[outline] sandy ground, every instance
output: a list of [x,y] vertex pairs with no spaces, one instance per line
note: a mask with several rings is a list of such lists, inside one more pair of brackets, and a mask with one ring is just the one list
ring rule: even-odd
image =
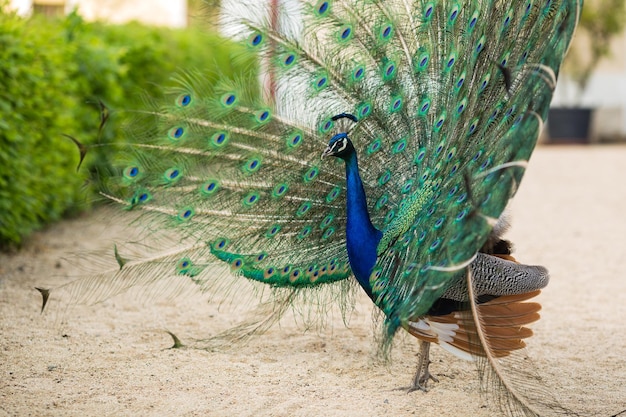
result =
[[[0,255],[0,415],[81,415],[348,416],[498,416],[498,410],[480,395],[475,365],[456,359],[436,346],[431,350],[432,370],[439,380],[428,393],[395,390],[409,383],[416,363],[417,343],[407,337],[394,351],[392,364],[384,366],[373,360],[371,303],[360,296],[347,328],[337,316],[327,329],[306,332],[289,319],[248,343],[225,352],[190,349],[166,349],[173,343],[163,329],[168,328],[183,339],[208,336],[237,322],[236,318],[221,312],[200,294],[141,303],[132,295],[119,296],[94,306],[76,306],[60,316],[52,312],[40,316],[40,297],[33,286],[53,286],[67,281],[77,273],[65,258],[69,253],[111,247],[111,240],[124,240],[124,229],[108,227],[101,214],[63,222],[35,236],[18,255]],[[515,242],[517,258],[527,263],[543,264],[551,270],[552,282],[539,298],[544,307],[528,350],[547,383],[565,405],[585,416],[612,416],[626,411],[626,220],[626,147],[558,147],[540,147],[535,153],[513,207],[513,227],[508,236]]]

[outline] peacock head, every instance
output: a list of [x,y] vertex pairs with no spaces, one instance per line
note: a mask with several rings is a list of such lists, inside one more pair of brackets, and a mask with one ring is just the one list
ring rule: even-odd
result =
[[[342,132],[335,135],[331,138],[327,147],[321,157],[323,158],[327,156],[334,156],[345,160],[347,158],[355,152],[355,148],[349,138],[347,132]],[[332,117],[333,122],[344,118],[356,123],[358,118],[348,113],[342,113]]]
[[333,156],[345,159],[351,154],[355,151],[351,141],[348,137],[347,133],[343,132],[337,134],[331,138],[327,147],[322,154],[322,158],[329,156]]

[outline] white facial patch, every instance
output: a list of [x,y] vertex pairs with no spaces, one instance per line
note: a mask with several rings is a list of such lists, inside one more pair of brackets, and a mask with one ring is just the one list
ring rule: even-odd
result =
[[342,152],[347,146],[347,140],[344,138],[343,138],[335,144],[335,149],[337,146],[341,146],[335,150],[335,153],[338,154]]

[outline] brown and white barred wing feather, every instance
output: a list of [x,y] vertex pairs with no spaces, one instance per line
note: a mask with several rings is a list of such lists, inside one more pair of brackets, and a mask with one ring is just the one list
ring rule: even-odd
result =
[[[495,356],[502,357],[525,347],[524,339],[533,335],[532,330],[526,326],[538,320],[541,307],[539,303],[526,301],[540,294],[540,290],[517,295],[503,296],[479,305],[478,309],[482,318],[483,331]],[[449,314],[437,316],[426,316],[410,323],[408,329],[409,333],[421,340],[439,344],[445,350],[463,359],[471,360],[476,356],[484,356],[484,351],[469,313],[461,311],[455,311]]]

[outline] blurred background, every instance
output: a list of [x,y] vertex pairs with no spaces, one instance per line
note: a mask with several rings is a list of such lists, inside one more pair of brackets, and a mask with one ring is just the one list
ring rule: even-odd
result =
[[[237,7],[237,0],[206,2],[200,0],[0,0],[0,249],[17,248],[34,231],[63,217],[83,212],[91,205],[84,182],[95,175],[104,175],[116,156],[105,151],[87,159],[77,176],[78,153],[75,146],[64,134],[86,143],[118,141],[123,137],[123,123],[113,123],[99,133],[103,104],[109,109],[112,117],[124,117],[114,111],[143,108],[149,97],[158,97],[163,86],[171,85],[171,78],[182,70],[201,69],[203,75],[214,80],[259,70],[255,59],[246,49],[222,35],[234,32],[220,18],[220,10]],[[547,128],[541,139],[542,143],[587,144],[626,142],[626,0],[587,0],[575,38],[561,72]],[[297,19],[297,0],[279,0],[291,12],[280,19]],[[249,86],[251,94],[260,94],[260,86]],[[265,0],[277,7],[278,0]],[[263,78],[270,91],[272,83]]]

